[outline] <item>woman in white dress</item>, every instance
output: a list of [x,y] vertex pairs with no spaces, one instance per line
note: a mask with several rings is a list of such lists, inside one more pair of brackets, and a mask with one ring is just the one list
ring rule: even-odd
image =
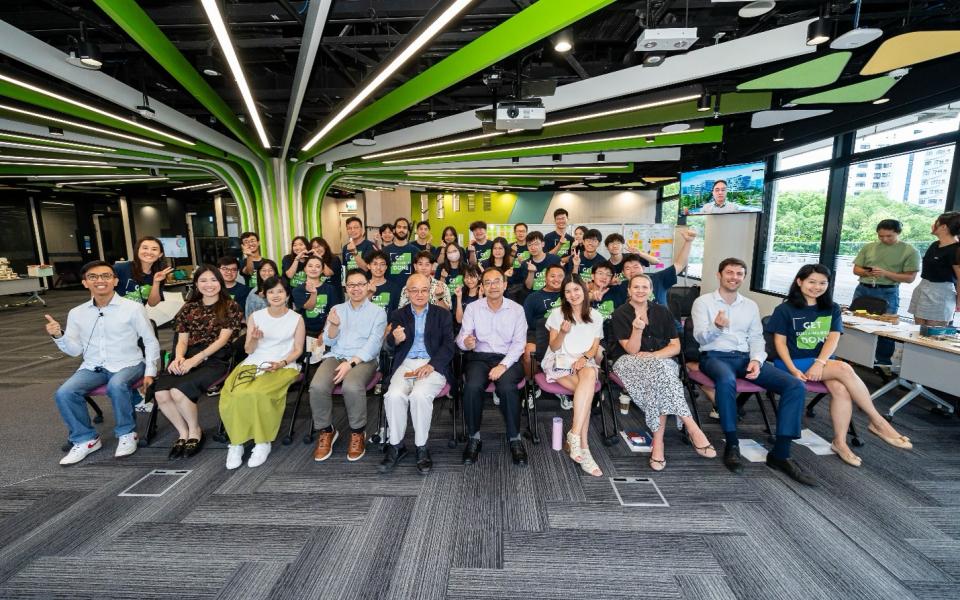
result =
[[573,460],[579,463],[584,471],[595,476],[602,476],[602,472],[591,455],[588,444],[588,431],[592,402],[595,392],[598,370],[596,359],[603,331],[603,318],[597,310],[591,309],[587,287],[578,275],[574,274],[566,277],[561,287],[562,295],[560,310],[554,310],[546,320],[546,327],[549,333],[549,346],[542,362],[543,371],[548,381],[557,383],[573,393],[573,417],[571,427],[566,437],[565,449]]

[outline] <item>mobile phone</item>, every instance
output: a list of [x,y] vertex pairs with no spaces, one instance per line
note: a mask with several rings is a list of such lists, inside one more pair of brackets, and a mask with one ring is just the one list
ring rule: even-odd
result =
[[404,378],[407,379],[416,379],[417,377],[415,371],[408,371],[404,373]]

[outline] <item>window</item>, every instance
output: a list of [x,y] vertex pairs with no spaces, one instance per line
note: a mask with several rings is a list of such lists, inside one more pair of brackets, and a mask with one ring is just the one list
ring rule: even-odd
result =
[[833,150],[833,138],[829,138],[782,152],[777,155],[776,168],[779,171],[787,170],[809,165],[829,160],[832,158]]
[[[853,152],[857,153],[934,136],[958,130],[960,123],[960,102],[952,103],[882,123],[857,131]],[[931,154],[925,158],[932,158],[936,156],[946,156],[946,151],[939,154]],[[892,164],[887,158],[884,165]]]
[[661,204],[661,217],[660,222],[666,224],[671,224],[676,226],[678,217],[679,205],[679,198],[675,197],[669,200],[664,199]]
[[773,196],[768,222],[772,224],[772,231],[768,232],[767,243],[760,261],[764,266],[761,285],[762,290],[785,295],[799,267],[804,264],[819,262],[821,239],[824,221],[829,174],[829,170],[819,170],[811,173],[778,179],[773,182]]
[[[900,239],[915,246],[922,255],[933,239],[930,233],[931,224],[946,207],[948,181],[947,177],[926,179],[921,179],[922,165],[929,156],[947,156],[951,161],[955,146],[949,145],[883,159],[884,163],[890,165],[889,180],[875,183],[874,188],[847,196],[844,208],[840,247],[836,260],[836,271],[834,297],[838,303],[849,304],[859,279],[853,273],[853,260],[864,245],[877,240],[875,227],[880,220],[891,218],[901,221],[903,228]],[[919,276],[914,284],[900,284],[900,314],[907,315],[911,293],[919,282]],[[848,182],[848,191],[853,183],[852,177]]]

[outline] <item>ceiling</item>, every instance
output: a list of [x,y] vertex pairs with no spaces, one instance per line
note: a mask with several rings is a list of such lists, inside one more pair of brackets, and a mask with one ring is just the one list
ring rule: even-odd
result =
[[[270,180],[270,159],[318,171],[329,162],[348,171],[354,183],[342,186],[347,192],[369,180],[385,185],[423,177],[406,175],[406,168],[455,164],[502,171],[510,163],[530,170],[503,178],[510,185],[554,190],[570,182],[546,177],[556,171],[555,155],[563,165],[596,165],[602,152],[607,164],[618,160],[628,168],[602,174],[604,184],[660,185],[652,179],[675,176],[680,169],[757,158],[777,148],[771,130],[751,127],[753,115],[808,96],[813,99],[799,109],[820,109],[815,117],[783,124],[783,146],[799,144],[960,96],[960,53],[925,61],[883,92],[887,104],[822,98],[819,93],[869,82],[860,71],[884,42],[902,33],[958,29],[960,6],[953,1],[862,1],[859,26],[883,29],[882,38],[852,51],[831,82],[802,87],[738,90],[739,85],[839,52],[824,45],[777,57],[750,43],[828,13],[834,37],[852,28],[857,6],[847,1],[780,0],[772,11],[755,19],[737,16],[746,1],[584,1],[553,4],[556,22],[522,18],[554,0],[474,0],[311,150],[303,150],[313,136],[454,0],[223,1],[219,4],[270,146],[264,149],[201,0],[6,0],[0,4],[0,20],[51,50],[51,57],[38,57],[12,36],[0,36],[0,74],[16,79],[0,86],[0,132],[39,131],[51,123],[26,111],[59,114],[134,134],[145,123],[168,135],[147,133],[160,147],[65,125],[63,129],[121,150],[110,159],[112,174],[132,176],[156,173],[169,179],[128,184],[164,190],[217,179]],[[484,133],[473,112],[517,93],[521,85],[546,81],[556,84],[556,94],[547,97],[548,120],[581,119],[539,131],[449,143],[432,150],[427,146]],[[697,27],[699,39],[689,50],[699,74],[677,54],[659,67],[641,67],[644,54],[633,51],[643,31],[667,27]],[[53,66],[59,53],[68,52],[82,37],[98,45],[102,56],[101,74],[133,94],[121,100],[77,67]],[[131,127],[24,92],[24,82],[131,119]],[[0,165],[0,176],[79,173],[68,168]],[[546,33],[561,29],[569,15],[574,50],[558,53]],[[668,103],[703,91],[711,95],[712,110],[698,113],[695,99]],[[391,157],[410,161],[391,164],[366,156],[409,146],[413,150]],[[158,110],[153,123],[132,112],[137,97]],[[51,157],[25,148],[0,147],[0,164],[5,156]],[[445,178],[445,183],[479,184],[490,179],[458,172]],[[664,125],[688,124],[691,131],[664,135]],[[319,40],[314,60],[304,63],[310,40]],[[373,136],[374,146],[356,147],[350,139]],[[485,84],[493,72],[501,76],[500,87]],[[76,187],[114,192],[114,185]],[[654,70],[663,82],[643,83]],[[209,62],[220,75],[200,73]],[[513,24],[512,37],[495,37]],[[663,102],[668,104],[632,110],[626,108]],[[188,139],[192,144],[172,142],[170,136]],[[722,50],[743,47],[737,57]],[[590,116],[613,110],[615,116]]]

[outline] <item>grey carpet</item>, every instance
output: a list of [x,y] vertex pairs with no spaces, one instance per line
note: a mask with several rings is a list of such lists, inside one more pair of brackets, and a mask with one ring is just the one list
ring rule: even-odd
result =
[[[196,458],[169,464],[165,455],[174,435],[162,418],[156,442],[124,460],[113,459],[112,414],[105,399],[104,449],[73,468],[58,467],[65,431],[51,399],[56,386],[78,366],[77,359],[63,358],[43,333],[43,313],[62,319],[84,294],[59,291],[46,296],[50,306],[5,309],[0,314],[0,598],[281,599],[322,598],[647,598],[695,600],[830,598],[960,599],[960,433],[957,418],[931,414],[922,400],[898,413],[897,426],[916,443],[914,452],[897,451],[865,432],[862,469],[853,469],[832,456],[819,457],[797,446],[793,455],[819,479],[819,488],[804,488],[759,464],[750,464],[742,477],[731,476],[717,461],[700,459],[671,429],[667,435],[667,470],[657,474],[623,446],[604,447],[595,418],[590,445],[607,476],[652,477],[668,500],[670,507],[622,508],[607,479],[587,477],[571,460],[549,448],[549,421],[555,414],[570,419],[552,399],[541,402],[539,429],[545,441],[537,446],[527,442],[531,465],[515,469],[502,440],[503,425],[495,407],[488,407],[482,461],[469,469],[459,465],[460,448],[448,449],[451,415],[438,404],[431,443],[435,472],[422,478],[410,458],[388,477],[375,472],[378,454],[372,447],[361,462],[347,463],[343,438],[329,461],[314,463],[311,450],[297,438],[291,446],[277,445],[264,467],[224,470],[225,446],[213,442]],[[155,468],[183,468],[192,472],[162,498],[124,498],[116,495]],[[740,435],[764,438],[756,406],[751,402]],[[201,401],[202,422],[210,434],[217,424],[215,399]],[[807,424],[823,437],[831,437],[826,405]],[[721,448],[718,423],[706,420],[707,435]],[[347,428],[341,404],[335,404],[335,425]],[[301,436],[309,422],[303,412],[297,428]],[[639,427],[639,415],[631,413],[624,423]],[[161,331],[161,344],[169,347],[169,329]],[[896,399],[892,394],[877,403],[884,408]],[[370,397],[371,431],[377,401]],[[856,424],[867,432],[861,415]]]

